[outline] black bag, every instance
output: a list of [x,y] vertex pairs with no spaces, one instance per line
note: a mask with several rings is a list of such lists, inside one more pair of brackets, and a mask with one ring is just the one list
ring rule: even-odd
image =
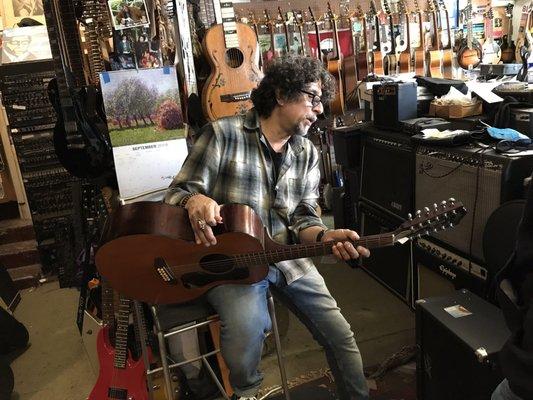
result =
[[0,400],[10,400],[11,396],[14,386],[14,376],[12,371],[10,367],[7,363],[0,359]]
[[436,96],[442,96],[448,93],[451,87],[455,88],[464,94],[468,94],[468,89],[466,85],[463,81],[450,79],[445,79],[426,77],[417,76],[416,78],[418,86],[422,86],[427,88],[430,92]]
[[27,345],[29,338],[28,332],[24,325],[18,321],[9,313],[0,306],[0,354],[7,354],[17,349],[23,348]]

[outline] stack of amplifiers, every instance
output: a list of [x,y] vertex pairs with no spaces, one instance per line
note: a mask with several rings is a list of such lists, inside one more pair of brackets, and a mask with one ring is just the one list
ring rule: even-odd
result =
[[[412,242],[408,241],[406,244],[372,249],[372,257],[359,259],[359,266],[407,304],[413,306],[414,271],[413,270],[413,249]],[[359,203],[360,221],[360,232],[361,236],[365,236],[390,232],[396,229],[404,220],[386,211],[375,208],[365,202]]]
[[368,126],[363,129],[364,137],[362,144],[361,166],[361,183],[360,196],[362,200],[402,218],[407,218],[408,213],[412,213],[414,206],[414,150],[409,136],[403,133],[381,130],[372,126]]
[[47,86],[55,74],[52,61],[39,61],[28,63],[7,64],[0,67],[2,97],[9,123],[9,133],[15,148],[33,222],[43,272],[58,274],[60,286],[69,286],[77,268],[73,257],[69,250],[72,246],[73,205],[71,186],[76,179],[63,168],[56,156],[53,139],[56,116],[48,97]]
[[419,146],[416,151],[416,185],[415,204],[417,209],[452,197],[462,202],[468,212],[457,227],[437,233],[433,237],[418,242],[417,251],[423,259],[423,264],[433,269],[454,282],[482,295],[495,272],[487,269],[484,258],[482,246],[483,231],[490,215],[501,203],[524,196],[524,179],[530,175],[533,168],[533,156],[515,157],[497,154],[493,150],[471,146],[466,146],[451,148]]

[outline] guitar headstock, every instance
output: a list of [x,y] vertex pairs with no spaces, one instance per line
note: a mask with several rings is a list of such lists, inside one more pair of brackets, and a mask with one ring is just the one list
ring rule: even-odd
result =
[[512,18],[514,6],[514,4],[510,3],[508,3],[505,7],[505,13],[506,17],[511,18]]
[[440,9],[446,12],[447,12],[447,10],[444,0],[438,0],[439,8]]
[[392,14],[390,6],[388,2],[388,0],[383,0],[383,10],[384,10],[386,14],[390,16]]
[[318,21],[315,18],[314,14],[310,6],[308,8],[311,21],[311,22],[315,23]]
[[300,10],[296,10],[298,11],[294,11],[294,19],[295,23],[299,26],[303,26],[305,23],[305,19],[304,15],[305,13]]
[[268,9],[264,9],[263,14],[263,15],[265,19],[265,25],[272,25],[274,24],[273,20],[272,20],[270,15]]
[[399,11],[400,14],[408,15],[408,13],[405,4],[404,0],[400,0],[398,3]]
[[450,228],[458,224],[462,217],[466,214],[466,210],[462,203],[450,198],[449,200],[440,202],[440,205],[434,204],[432,208],[426,207],[422,210],[418,210],[413,217],[409,213],[409,219],[402,224],[394,233],[394,242],[403,242],[407,240],[412,240],[431,233]]
[[491,20],[494,18],[494,13],[492,7],[489,7],[489,8],[486,14],[487,18]]
[[420,6],[419,5],[418,0],[414,0],[414,4],[415,12],[418,14],[422,13],[421,12]]
[[337,18],[333,12],[329,0],[327,3],[327,9],[326,14],[327,18],[331,21],[335,20]]
[[356,14],[357,12],[356,16],[359,18],[363,18],[364,17],[364,13],[360,4],[359,2],[356,7]]
[[377,8],[374,0],[370,0],[370,6],[369,13],[368,13],[370,18],[374,18],[377,14]]

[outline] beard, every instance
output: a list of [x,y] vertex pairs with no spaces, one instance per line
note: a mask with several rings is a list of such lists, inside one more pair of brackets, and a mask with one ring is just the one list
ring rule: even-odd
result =
[[315,115],[309,115],[311,116],[306,116],[306,117],[295,124],[291,130],[292,135],[296,135],[305,137],[308,133],[310,128],[315,121],[316,123],[316,119],[317,119]]

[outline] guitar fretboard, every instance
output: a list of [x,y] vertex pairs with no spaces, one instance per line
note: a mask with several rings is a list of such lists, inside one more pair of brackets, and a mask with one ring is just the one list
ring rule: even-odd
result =
[[229,2],[221,2],[221,8],[222,22],[224,34],[225,45],[227,49],[234,48],[239,48],[239,41],[237,31],[237,27],[235,15],[233,7],[233,3]]

